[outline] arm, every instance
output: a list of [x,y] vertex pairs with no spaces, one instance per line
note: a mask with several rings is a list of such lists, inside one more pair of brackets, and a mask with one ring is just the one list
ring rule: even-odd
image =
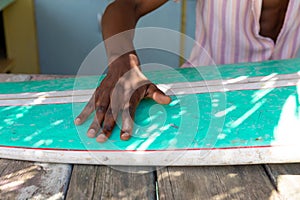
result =
[[101,26],[102,24],[102,32],[104,40],[105,41],[112,36],[123,32],[128,31],[127,37],[117,37],[118,41],[115,41],[105,42],[106,45],[107,55],[110,60],[113,56],[118,56],[124,53],[124,50],[130,49],[134,49],[133,44],[134,29],[138,21],[141,17],[154,10],[166,2],[167,0],[117,0],[108,6],[103,16]]
[[151,98],[157,102],[163,104],[168,104],[171,99],[167,96],[145,77],[140,70],[138,58],[133,46],[134,29],[139,18],[157,8],[168,0],[117,0],[108,6],[103,16],[101,24],[102,26],[102,31],[109,63],[108,73],[96,90],[93,96],[81,113],[74,122],[78,125],[83,123],[91,113],[95,110],[96,114],[87,134],[90,137],[96,137],[97,142],[104,142],[110,136],[115,125],[118,113],[122,110],[122,126],[120,135],[120,139],[127,140],[131,137],[135,112],[137,106],[142,99],[146,97]]

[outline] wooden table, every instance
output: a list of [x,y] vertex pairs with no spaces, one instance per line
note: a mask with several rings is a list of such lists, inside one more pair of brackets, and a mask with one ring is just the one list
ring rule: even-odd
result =
[[[106,166],[81,165],[59,164],[29,162],[13,160],[0,159],[0,199],[66,199],[70,200],[77,199],[182,199],[262,199],[300,199],[300,164],[275,164],[232,166],[179,167],[165,167],[161,168],[139,167],[123,167],[121,171],[114,167]],[[26,75],[14,75],[0,74],[0,81],[19,81],[57,78],[66,76]],[[127,171],[139,171],[153,171],[148,173],[127,173]]]

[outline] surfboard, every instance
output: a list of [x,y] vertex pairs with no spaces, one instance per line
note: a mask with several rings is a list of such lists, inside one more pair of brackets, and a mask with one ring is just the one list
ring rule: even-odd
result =
[[93,118],[92,114],[86,123],[80,126],[75,126],[73,122],[91,96],[95,88],[105,75],[97,76],[79,76],[75,78],[67,78],[51,80],[0,83],[0,158],[46,162],[113,165],[175,166],[192,165],[223,165],[295,162],[300,162],[300,97],[300,59],[290,59],[253,63],[213,66],[155,71],[144,73],[148,78],[171,96],[172,102],[168,105],[159,105],[148,99],[143,100],[137,108],[135,119],[135,126],[131,140],[125,141],[120,140],[119,136],[121,121],[119,117],[111,136],[107,142],[99,143],[93,138],[87,138],[86,132]]

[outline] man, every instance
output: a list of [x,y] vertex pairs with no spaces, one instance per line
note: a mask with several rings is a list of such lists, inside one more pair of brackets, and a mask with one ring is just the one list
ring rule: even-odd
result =
[[[208,65],[210,61],[205,59],[203,47],[217,64],[261,61],[265,60],[290,58],[295,57],[300,46],[300,0],[198,0],[197,7],[197,15],[196,40],[201,46],[197,45],[193,48],[190,58],[185,66],[192,65],[197,66]],[[96,137],[97,142],[105,142],[109,137],[114,127],[117,114],[122,110],[122,126],[120,136],[121,140],[128,140],[132,134],[134,114],[138,103],[144,98],[151,98],[161,104],[169,104],[171,99],[161,91],[143,75],[139,67],[140,63],[133,45],[134,29],[139,18],[164,4],[168,0],[116,0],[107,7],[102,19],[102,31],[109,63],[109,67],[107,75],[96,90],[92,98],[75,121],[77,125],[82,124],[92,112],[96,111],[95,117],[87,133],[88,137]]]

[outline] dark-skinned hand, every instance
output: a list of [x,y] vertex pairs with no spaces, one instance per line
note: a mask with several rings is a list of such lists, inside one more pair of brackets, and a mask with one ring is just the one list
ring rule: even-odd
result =
[[87,137],[96,137],[97,142],[105,142],[110,136],[116,124],[116,120],[119,113],[122,113],[122,125],[120,135],[121,140],[127,140],[131,137],[133,129],[135,112],[138,105],[143,98],[151,98],[159,104],[166,104],[170,103],[171,99],[170,97],[166,95],[145,77],[141,71],[138,59],[136,55],[132,53],[128,53],[113,60],[109,66],[107,75],[102,81],[85,107],[75,120],[75,124],[79,125],[85,122],[90,115],[95,111],[95,116],[87,132]]

